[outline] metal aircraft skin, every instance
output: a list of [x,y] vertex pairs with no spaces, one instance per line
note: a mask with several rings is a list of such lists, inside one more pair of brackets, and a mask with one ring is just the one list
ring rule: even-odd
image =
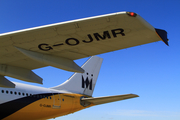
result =
[[[145,44],[162,40],[168,46],[167,32],[165,30],[157,29],[152,26],[137,14],[132,12],[120,12],[116,13],[81,19],[32,28],[8,33],[0,34],[0,110],[0,120],[18,120],[22,119],[31,120],[42,120],[54,118],[72,113],[93,106],[126,99],[137,97],[139,96],[135,94],[129,94],[101,97],[92,97],[94,89],[103,59],[93,55],[95,55]],[[11,77],[25,81],[42,84],[43,79],[31,70],[46,66],[51,66],[68,71],[75,72],[69,79],[62,84],[51,88],[46,88],[25,84],[9,81],[5,76]],[[82,67],[78,66],[74,61],[74,60],[83,58],[92,56]]]

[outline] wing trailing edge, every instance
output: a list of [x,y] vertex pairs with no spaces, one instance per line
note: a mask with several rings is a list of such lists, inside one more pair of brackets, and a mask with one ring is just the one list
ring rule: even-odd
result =
[[139,97],[138,95],[134,94],[126,94],[122,95],[110,96],[101,97],[91,98],[83,98],[82,97],[81,102],[84,102],[86,104],[91,103],[95,105],[97,105],[113,102],[123,100],[132,98]]

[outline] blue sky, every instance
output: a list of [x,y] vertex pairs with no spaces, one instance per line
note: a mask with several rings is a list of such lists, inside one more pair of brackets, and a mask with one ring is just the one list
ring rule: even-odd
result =
[[[28,28],[49,24],[71,20],[88,17],[111,13],[123,11],[132,11],[137,13],[150,23],[154,27],[166,30],[168,33],[169,43],[169,47],[165,45],[162,41],[126,49],[98,55],[104,59],[93,96],[96,97],[100,96],[124,94],[131,93],[137,94],[141,97],[122,101],[116,102],[93,107],[62,117],[56,118],[56,120],[93,120],[121,120],[170,120],[168,119],[176,120],[180,120],[180,46],[179,48],[180,41],[179,37],[180,31],[179,32],[180,25],[179,23],[180,19],[179,15],[180,11],[179,4],[180,6],[180,0],[153,0],[149,1],[137,0],[132,1],[128,0],[124,1],[120,0],[93,0],[89,1],[81,0],[16,0],[0,0],[0,33],[3,33]],[[61,70],[51,67],[44,67],[34,71],[44,79],[44,83],[43,87],[52,87],[62,83],[72,75],[73,73]],[[77,64],[81,65],[89,58],[85,58],[80,60],[76,60]],[[14,81],[23,82],[14,79],[10,79]],[[33,84],[34,85],[42,86],[43,85]]]

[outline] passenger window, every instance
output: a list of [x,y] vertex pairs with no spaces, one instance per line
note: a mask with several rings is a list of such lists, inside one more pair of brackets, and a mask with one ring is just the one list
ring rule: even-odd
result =
[[15,96],[17,93],[18,92],[14,92]]
[[2,90],[2,93],[4,93],[4,90]]
[[23,96],[26,94],[22,93]]
[[11,94],[14,94],[12,93],[14,92],[10,91]]
[[7,94],[10,92],[6,91]]

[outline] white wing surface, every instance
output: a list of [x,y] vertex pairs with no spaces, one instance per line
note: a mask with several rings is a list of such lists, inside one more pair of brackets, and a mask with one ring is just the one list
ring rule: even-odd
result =
[[[39,68],[47,66],[53,66],[62,69],[74,72],[79,72],[83,73],[85,71],[75,64],[73,60],[84,58],[86,57],[104,53],[127,48],[140,45],[158,41],[163,40],[167,45],[167,33],[163,30],[156,29],[148,23],[141,17],[137,14],[129,12],[120,12],[116,13],[93,17],[82,19],[59,23],[37,27],[8,33],[0,34],[0,75],[5,76],[9,76],[17,78],[23,80],[27,81],[32,82],[42,83],[42,79],[40,78],[31,71],[33,69]],[[14,69],[15,67],[19,71],[18,76]],[[22,73],[23,75],[19,75]],[[37,79],[34,81],[32,80]]]

